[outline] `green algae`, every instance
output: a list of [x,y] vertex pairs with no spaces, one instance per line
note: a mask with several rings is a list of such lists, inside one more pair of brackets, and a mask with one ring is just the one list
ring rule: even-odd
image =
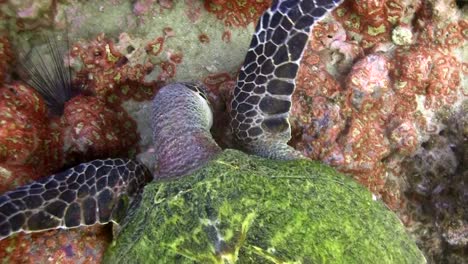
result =
[[104,263],[412,263],[424,263],[425,259],[415,244],[406,233],[398,218],[380,202],[373,200],[372,194],[350,179],[319,163],[308,161],[272,161],[230,150],[226,150],[215,160],[193,174],[177,180],[149,184],[145,189],[140,206],[130,214],[119,236],[106,253]]

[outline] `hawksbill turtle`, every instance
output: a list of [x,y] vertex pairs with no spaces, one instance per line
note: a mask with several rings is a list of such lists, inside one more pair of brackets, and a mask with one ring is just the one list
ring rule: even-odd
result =
[[[150,263],[232,263],[236,261],[240,263],[375,263],[424,263],[424,257],[404,231],[396,217],[385,209],[381,203],[373,201],[369,193],[350,180],[333,172],[335,179],[325,176],[324,171],[333,171],[325,166],[312,170],[312,163],[287,144],[291,136],[291,128],[288,120],[300,61],[314,23],[340,4],[343,0],[275,0],[259,20],[234,90],[230,113],[232,131],[237,143],[246,153],[221,149],[210,135],[213,115],[203,86],[195,83],[175,83],[162,88],[153,100],[152,114],[153,142],[156,149],[156,165],[149,167],[137,160],[109,158],[84,163],[0,195],[0,239],[18,232],[35,232],[59,228],[71,228],[112,222],[124,223],[122,231],[106,259],[110,263],[121,262]],[[136,229],[132,229],[132,219],[139,214],[142,209],[143,219],[152,214],[144,210],[160,211],[155,229],[163,230],[149,240],[145,230],[152,226],[147,222],[138,222]],[[219,169],[219,164],[241,167],[246,164],[270,175],[258,175],[250,171]],[[150,250],[138,252],[138,243],[146,245]],[[142,191],[144,186],[152,180],[152,190]],[[220,220],[221,211],[228,214],[229,221]],[[151,208],[141,208],[150,199]],[[341,205],[339,211],[333,210],[338,201]],[[331,205],[326,203],[327,197],[333,198]],[[117,247],[123,244],[127,245],[124,251]],[[336,241],[327,240],[328,236],[336,237]],[[209,171],[216,172],[212,178]],[[335,183],[326,185],[317,182]],[[293,171],[299,167],[300,173]],[[327,188],[335,190],[333,194]]]

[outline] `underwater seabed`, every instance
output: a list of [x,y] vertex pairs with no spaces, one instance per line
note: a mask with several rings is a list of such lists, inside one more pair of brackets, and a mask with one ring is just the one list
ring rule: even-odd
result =
[[[233,147],[227,110],[238,71],[242,64],[258,18],[269,5],[270,1],[249,0],[173,1],[169,0],[103,1],[0,1],[0,193],[84,161],[108,157],[133,157],[152,150],[149,100],[166,84],[182,81],[200,81],[208,88],[215,118],[212,132],[218,144],[225,148]],[[291,118],[293,137],[290,144],[307,156],[333,167],[359,182],[395,212],[430,263],[468,263],[468,140],[468,100],[467,67],[468,10],[462,1],[444,0],[346,0],[340,7],[314,27],[299,70]],[[111,243],[111,228],[95,226],[70,230],[58,230],[35,234],[22,234],[0,241],[0,257],[4,263],[34,262],[91,263],[100,262],[106,249]],[[22,75],[18,68],[24,53],[34,47],[43,53],[48,66],[62,60],[51,58],[43,36],[53,30],[58,32],[58,47],[68,52],[62,62],[71,66],[74,90],[59,111],[51,111],[46,100],[21,79]]]

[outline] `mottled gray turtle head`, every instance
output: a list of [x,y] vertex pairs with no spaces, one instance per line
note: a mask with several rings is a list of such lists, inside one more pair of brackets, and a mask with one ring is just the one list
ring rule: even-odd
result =
[[313,25],[324,16],[342,2],[342,0],[307,0],[303,1],[295,0],[276,0],[268,10],[263,14],[258,23],[243,65],[239,74],[231,106],[231,127],[237,143],[248,152],[265,157],[277,159],[295,159],[304,157],[287,144],[291,137],[291,127],[289,121],[289,116],[292,104],[292,95],[295,89],[295,82],[301,60]]
[[156,163],[154,170],[154,178],[171,178],[181,176],[190,172],[198,168],[216,156],[221,150],[212,137],[210,133],[210,129],[213,121],[213,114],[204,88],[201,84],[187,83],[175,83],[163,87],[158,93],[153,100],[152,107],[152,117],[153,139],[155,149]]

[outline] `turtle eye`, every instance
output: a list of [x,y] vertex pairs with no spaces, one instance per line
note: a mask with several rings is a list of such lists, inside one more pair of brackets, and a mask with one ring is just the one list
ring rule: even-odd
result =
[[184,83],[185,86],[191,90],[195,92],[201,96],[203,98],[209,103],[208,97],[205,89],[202,87],[198,85],[191,83]]
[[207,95],[205,91],[201,90],[198,91],[198,92],[202,98],[203,97],[206,101],[209,101]]

